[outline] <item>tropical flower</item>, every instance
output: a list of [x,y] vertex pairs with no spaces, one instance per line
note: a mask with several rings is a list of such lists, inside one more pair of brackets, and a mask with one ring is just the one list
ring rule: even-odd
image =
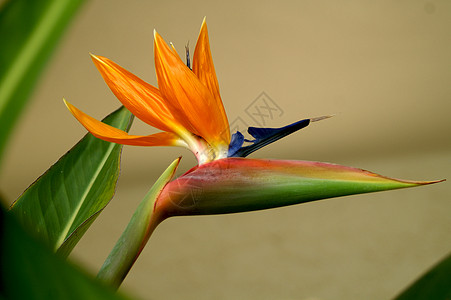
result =
[[241,132],[236,132],[231,137],[227,117],[223,106],[210,50],[207,26],[204,18],[195,48],[191,70],[188,51],[186,65],[180,58],[173,45],[167,45],[159,34],[154,30],[154,44],[156,73],[159,88],[152,86],[110,60],[100,56],[92,55],[93,61],[111,90],[122,103],[127,108],[137,117],[148,124],[161,130],[163,132],[145,136],[132,135],[103,123],[87,115],[66,101],[67,107],[86,129],[98,138],[111,142],[128,145],[149,146],[180,146],[188,148],[196,155],[199,164],[182,176],[171,182],[161,191],[155,209],[159,208],[164,218],[172,215],[228,213],[276,207],[326,198],[422,185],[434,182],[408,181],[388,178],[364,170],[331,164],[314,162],[246,159],[243,158],[260,148],[328,116],[302,120],[281,128],[263,128],[249,127],[248,132],[254,139],[248,141]]
[[243,134],[236,132],[231,139],[227,118],[219,92],[219,86],[210,50],[207,26],[204,18],[195,49],[191,68],[188,54],[187,65],[182,61],[171,43],[169,47],[160,35],[154,30],[155,66],[159,89],[147,83],[107,58],[91,54],[92,60],[111,90],[127,109],[144,122],[164,132],[143,136],[130,135],[126,132],[107,125],[89,116],[69,103],[65,102],[68,108],[84,127],[95,136],[106,141],[127,145],[148,146],[180,146],[188,148],[194,153],[200,164],[228,157],[245,156],[258,149],[308,125],[312,121],[316,121],[326,117],[303,120],[281,128],[260,128],[250,127],[249,132],[255,139],[248,146],[242,147],[245,140]]
[[186,65],[180,58],[172,44],[168,46],[159,34],[154,32],[155,65],[158,84],[157,88],[145,82],[107,58],[92,55],[93,61],[111,90],[127,109],[138,118],[163,132],[145,136],[132,135],[103,123],[87,115],[66,101],[67,107],[86,129],[100,139],[126,145],[151,146],[182,146],[190,149],[198,159],[198,165],[176,179],[172,180],[180,159],[175,160],[160,177],[144,198],[123,234],[99,273],[99,278],[118,286],[123,280],[155,228],[168,217],[186,215],[233,213],[272,208],[339,196],[410,187],[433,183],[438,181],[410,181],[394,179],[363,170],[327,163],[298,161],[248,159],[244,157],[264,146],[309,125],[313,121],[321,120],[328,117],[305,119],[281,128],[263,128],[249,127],[248,132],[254,139],[248,141],[240,131],[230,135],[228,120],[223,106],[209,45],[207,26],[204,18],[194,53],[192,70],[188,51]]

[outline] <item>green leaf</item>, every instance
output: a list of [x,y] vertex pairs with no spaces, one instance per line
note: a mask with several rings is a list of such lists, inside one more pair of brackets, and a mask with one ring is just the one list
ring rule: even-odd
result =
[[[27,228],[33,231],[54,250],[60,252],[63,256],[67,256],[88,228],[114,195],[115,188],[119,173],[121,149],[122,145],[106,142],[96,138],[89,133],[24,192],[11,207],[11,211],[17,215],[20,222]],[[126,108],[122,107],[104,119],[105,123],[123,130],[128,130],[132,120],[130,112]]]
[[143,199],[131,219],[128,225],[104,263],[97,277],[112,286],[119,287],[131,268],[144,247],[153,231],[156,227],[166,216],[160,215],[157,209],[156,201],[164,187],[172,178],[180,161],[179,157],[167,168]]
[[42,0],[38,1],[20,0],[10,0],[3,3],[0,12],[0,38],[1,42],[0,63],[0,159],[11,131],[20,113],[24,107],[33,88],[45,64],[70,21],[85,0]]
[[40,299],[111,299],[118,300],[127,298],[116,293],[108,287],[85,274],[60,257],[56,256],[46,247],[28,235],[19,224],[12,214],[7,214],[1,206],[0,209],[0,258],[0,299],[25,299],[29,300]]
[[398,296],[394,300],[420,300],[424,299],[445,300],[451,299],[451,254],[450,254],[420,278]]

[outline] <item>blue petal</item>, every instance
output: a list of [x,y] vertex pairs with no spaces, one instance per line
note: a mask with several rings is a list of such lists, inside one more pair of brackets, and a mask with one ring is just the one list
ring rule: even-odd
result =
[[229,145],[228,153],[228,157],[234,157],[234,155],[242,146],[245,140],[243,134],[240,132],[238,131],[232,135],[230,144]]
[[[229,148],[228,157],[245,157],[257,150],[286,136],[299,130],[309,125],[312,119],[304,119],[289,125],[279,128],[266,128],[248,127],[248,133],[256,139],[249,142],[249,140],[245,140],[243,135],[239,132],[233,134],[231,142]],[[243,147],[242,145],[245,141],[253,144]]]

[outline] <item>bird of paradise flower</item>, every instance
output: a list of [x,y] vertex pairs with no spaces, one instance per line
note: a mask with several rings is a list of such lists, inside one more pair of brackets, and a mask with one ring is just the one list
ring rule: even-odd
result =
[[[186,65],[181,59],[172,44],[168,45],[158,33],[154,30],[154,54],[158,88],[147,83],[107,58],[91,54],[93,62],[112,91],[123,105],[142,121],[163,131],[155,134],[143,136],[132,135],[94,119],[66,101],[64,101],[71,112],[85,128],[95,136],[106,141],[127,145],[146,146],[180,146],[190,149],[197,158],[198,165],[176,180],[169,184],[162,193],[162,197],[174,198],[174,195],[184,195],[183,200],[189,198],[190,205],[180,205],[180,201],[170,201],[177,204],[170,209],[170,215],[224,213],[275,207],[325,198],[428,184],[438,181],[410,181],[387,178],[364,170],[325,163],[298,161],[243,159],[249,154],[316,121],[328,118],[327,116],[302,120],[280,128],[265,128],[249,127],[248,132],[254,139],[248,141],[240,131],[231,135],[227,118],[220,95],[218,82],[210,49],[207,26],[204,18],[193,56],[192,69],[188,54]],[[193,192],[193,186],[202,190]]]
[[[231,135],[228,122],[219,91],[219,86],[210,50],[207,26],[204,18],[191,64],[188,54],[186,65],[181,59],[172,44],[168,45],[158,33],[154,30],[154,54],[158,88],[154,87],[105,57],[91,55],[94,63],[113,93],[128,110],[144,122],[163,131],[155,134],[142,136],[132,135],[94,119],[66,101],[67,107],[83,126],[96,137],[106,141],[127,145],[146,146],[180,146],[190,149],[197,158],[198,165],[176,179],[171,181],[179,162],[180,158],[172,163],[148,194],[154,200],[150,205],[143,202],[137,210],[133,219],[145,218],[144,226],[141,221],[131,222],[99,273],[99,277],[118,286],[131,267],[153,231],[160,222],[171,216],[186,215],[233,213],[272,208],[328,198],[430,184],[440,181],[413,181],[394,179],[360,169],[321,162],[251,159],[245,158],[254,151],[328,116],[305,119],[280,128],[265,128],[249,127],[248,132],[254,139],[248,141],[240,131]],[[141,232],[140,239],[130,238],[129,232]],[[119,249],[134,243],[134,252],[129,249],[123,252]],[[123,256],[120,253],[136,253]],[[139,210],[150,210],[144,214]]]

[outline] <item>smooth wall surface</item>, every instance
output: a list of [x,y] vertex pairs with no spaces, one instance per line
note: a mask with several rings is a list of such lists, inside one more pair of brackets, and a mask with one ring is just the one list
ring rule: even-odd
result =
[[[423,180],[450,178],[451,154],[451,37],[451,1],[227,1],[134,1],[93,0],[85,5],[57,50],[13,136],[0,175],[0,191],[10,202],[86,133],[61,102],[63,97],[99,120],[120,105],[90,61],[89,52],[108,57],[155,86],[152,33],[154,28],[182,54],[187,41],[193,50],[203,17],[207,16],[211,47],[225,107],[232,127],[242,130],[246,126],[279,127],[300,119],[333,114],[333,118],[315,124],[256,153],[251,157],[326,161],[363,168],[392,177]],[[175,218],[164,222],[157,230],[124,283],[123,290],[144,299],[389,299],[451,250],[450,183],[445,182],[434,186],[334,199],[267,211],[221,216]],[[122,171],[115,197],[70,256],[95,274],[127,223],[138,203],[162,171],[179,155],[184,155],[179,174],[196,164],[192,154],[181,148],[139,148],[126,146],[123,151]],[[138,134],[157,132],[136,119],[131,132]]]

